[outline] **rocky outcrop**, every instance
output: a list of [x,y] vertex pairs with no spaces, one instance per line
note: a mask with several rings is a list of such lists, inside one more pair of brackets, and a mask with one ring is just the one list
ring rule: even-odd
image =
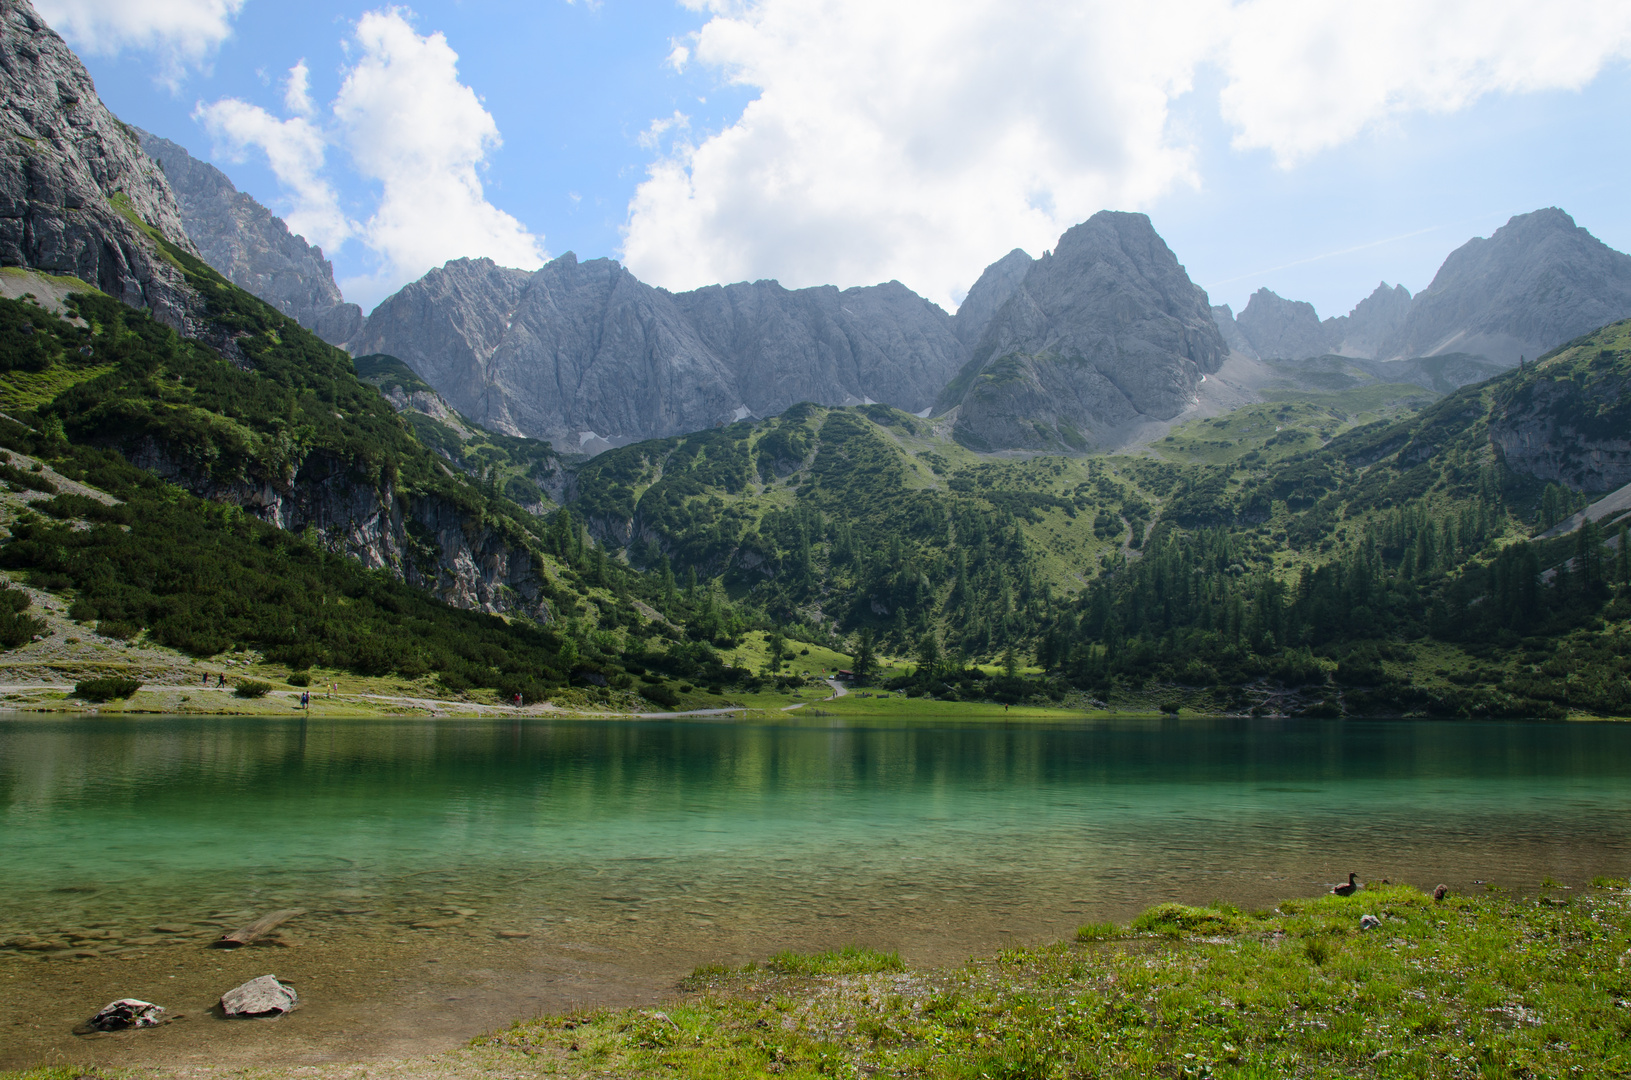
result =
[[178,270],[161,258],[143,225],[192,253],[176,202],[162,175],[142,151],[134,130],[119,122],[101,102],[86,68],[26,0],[0,0],[0,265],[29,267],[54,274],[74,276],[133,306],[151,309],[157,318],[176,329],[189,330],[198,305]]
[[355,353],[386,353],[401,358],[463,414],[493,430],[549,440],[567,451],[590,452],[636,440],[685,433],[748,417],[773,415],[804,399],[833,405],[880,401],[914,412],[926,409],[964,356],[947,314],[896,282],[866,288],[789,290],[772,281],[715,286],[676,295],[644,284],[612,259],[581,262],[570,252],[533,273],[499,267],[487,259],[452,261],[392,296],[375,310],[349,345]]
[[227,176],[211,165],[193,158],[183,147],[171,141],[138,129],[143,150],[160,166],[177,200],[184,228],[205,261],[233,283],[277,308],[332,344],[344,344],[360,327],[363,317],[358,305],[346,303],[333,279],[333,269],[320,250],[289,231],[285,223],[250,196],[237,190]]
[[359,478],[350,463],[328,454],[308,454],[288,482],[219,481],[171,448],[148,439],[142,445],[122,448],[128,460],[167,481],[212,501],[237,505],[270,524],[298,533],[312,528],[331,551],[351,557],[370,568],[384,569],[454,606],[545,619],[549,617],[542,570],[521,539],[508,536],[481,522],[466,507],[435,496],[400,494],[390,482],[377,487]]
[[1216,371],[1228,353],[1203,290],[1194,284],[1144,215],[1105,211],[1064,233],[1054,251],[1033,263],[1022,282],[991,319],[971,359],[941,397],[937,410],[959,409],[953,433],[975,449],[1076,449],[1115,444],[1124,432],[1144,421],[1171,419],[1195,401],[1196,388],[1204,374]]
[[1306,302],[1287,300],[1266,288],[1261,288],[1251,296],[1246,307],[1236,319],[1237,326],[1253,347],[1257,355],[1264,359],[1299,359],[1332,352],[1326,331],[1312,305]]
[[1614,324],[1575,342],[1541,364],[1532,363],[1507,378],[1496,391],[1490,414],[1490,438],[1511,471],[1584,491],[1607,492],[1631,482],[1631,322]]
[[1533,358],[1573,338],[1631,314],[1631,257],[1605,246],[1560,209],[1549,208],[1514,217],[1488,239],[1474,238],[1447,257],[1429,287],[1416,296],[1398,331],[1389,338],[1377,355],[1384,359],[1458,352],[1479,354],[1505,365],[1515,365],[1521,356]]

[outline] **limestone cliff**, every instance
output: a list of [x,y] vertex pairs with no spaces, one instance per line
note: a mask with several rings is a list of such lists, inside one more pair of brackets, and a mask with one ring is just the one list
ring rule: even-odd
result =
[[966,355],[945,312],[895,282],[870,287],[787,290],[772,280],[717,286],[676,294],[648,286],[611,259],[580,261],[570,252],[535,272],[502,268],[485,259],[451,261],[381,303],[349,345],[355,353],[386,353],[403,359],[460,412],[492,430],[550,440],[567,452],[591,452],[637,440],[699,430],[751,416],[773,415],[802,400],[839,405],[881,401],[916,413],[926,408]]
[[320,250],[290,232],[284,222],[250,196],[237,190],[227,176],[211,165],[193,158],[181,145],[144,131],[138,131],[143,150],[159,165],[177,199],[185,231],[206,262],[237,285],[277,308],[331,343],[342,344],[359,328],[363,317],[359,306],[345,302],[333,278],[333,269]]
[[25,0],[0,0],[0,264],[77,277],[130,305],[147,309],[172,328],[185,329],[198,304],[177,268],[160,257],[143,224],[190,251],[178,204],[162,175],[141,150],[135,131],[120,122],[103,105],[83,64]]
[[1515,372],[1498,388],[1491,411],[1490,438],[1512,471],[1590,492],[1607,492],[1631,482],[1631,319],[1602,328]]

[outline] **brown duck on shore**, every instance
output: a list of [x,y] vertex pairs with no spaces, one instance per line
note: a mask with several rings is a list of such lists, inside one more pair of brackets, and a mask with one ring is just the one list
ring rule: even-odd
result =
[[1334,886],[1331,891],[1334,895],[1343,896],[1349,896],[1358,890],[1359,886],[1354,873],[1350,873],[1348,883]]

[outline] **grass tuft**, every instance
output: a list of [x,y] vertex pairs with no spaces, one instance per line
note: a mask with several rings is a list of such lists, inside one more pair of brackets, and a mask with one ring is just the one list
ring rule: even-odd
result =
[[773,956],[766,965],[769,970],[782,974],[801,975],[830,975],[901,971],[905,966],[897,951],[886,952],[852,944],[835,951],[807,954],[784,951]]

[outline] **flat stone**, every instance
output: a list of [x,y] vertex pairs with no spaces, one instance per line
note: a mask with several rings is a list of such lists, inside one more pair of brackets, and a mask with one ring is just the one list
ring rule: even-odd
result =
[[463,925],[464,921],[461,917],[442,919],[417,921],[410,924],[411,929],[440,929]]
[[152,933],[169,934],[189,934],[197,932],[195,928],[190,926],[163,924],[152,926],[151,929]]
[[75,1033],[110,1032],[136,1028],[155,1027],[168,1021],[163,1007],[153,1003],[133,998],[122,998],[109,1003],[83,1024],[75,1029]]
[[501,930],[496,933],[500,938],[511,939],[525,939],[532,937],[531,932],[506,930]]
[[280,982],[274,975],[269,974],[249,981],[223,994],[220,1002],[224,1014],[229,1017],[261,1017],[281,1015],[294,1010],[299,1004],[298,995],[293,988]]

